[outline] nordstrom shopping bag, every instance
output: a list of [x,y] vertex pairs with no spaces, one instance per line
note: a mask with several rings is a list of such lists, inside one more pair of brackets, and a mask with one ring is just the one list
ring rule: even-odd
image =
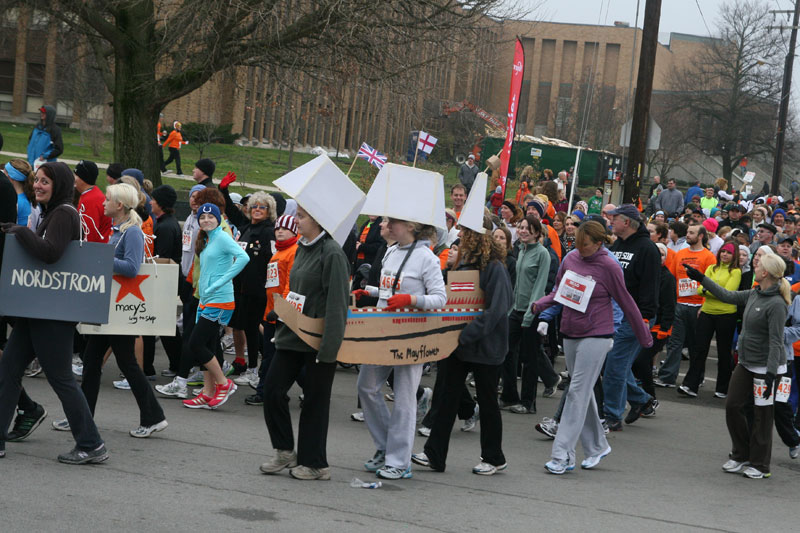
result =
[[78,331],[83,334],[174,336],[175,332],[178,297],[178,265],[167,259],[156,258],[154,263],[145,263],[141,265],[138,275],[131,279],[114,274],[106,304],[109,308],[107,324],[99,325],[84,322],[78,326]]
[[108,319],[114,247],[104,244],[73,241],[67,247],[59,261],[53,264],[46,264],[28,254],[13,234],[6,234],[5,239],[2,270],[0,274],[0,315],[18,317],[57,320],[72,322],[84,321],[104,324]]

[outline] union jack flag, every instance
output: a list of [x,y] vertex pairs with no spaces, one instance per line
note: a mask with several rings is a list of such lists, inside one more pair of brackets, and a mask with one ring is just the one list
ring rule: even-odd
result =
[[374,165],[380,170],[386,163],[388,159],[386,155],[381,153],[376,149],[374,149],[365,143],[362,143],[357,155],[357,157],[365,160]]

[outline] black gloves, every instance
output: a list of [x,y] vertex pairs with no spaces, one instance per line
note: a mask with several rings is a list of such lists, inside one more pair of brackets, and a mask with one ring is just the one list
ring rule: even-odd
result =
[[686,272],[688,277],[693,280],[698,282],[702,282],[705,277],[703,273],[687,264],[682,264]]
[[765,380],[766,388],[762,396],[765,400],[770,398],[772,393],[776,378],[775,374],[767,372],[765,376]]

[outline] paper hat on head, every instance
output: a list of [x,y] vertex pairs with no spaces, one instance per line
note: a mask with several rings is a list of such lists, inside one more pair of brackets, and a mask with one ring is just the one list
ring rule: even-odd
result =
[[363,214],[375,216],[383,216],[432,226],[446,229],[444,198],[444,182],[442,174],[387,162],[379,172],[367,195],[367,199],[362,209]]
[[365,195],[324,153],[283,176],[274,182],[275,186],[290,196],[327,232],[342,246],[352,229],[365,201]]
[[484,213],[484,201],[486,194],[488,175],[484,172],[479,172],[476,177],[469,195],[463,208],[458,222],[460,226],[465,227],[483,235],[486,231],[483,225]]

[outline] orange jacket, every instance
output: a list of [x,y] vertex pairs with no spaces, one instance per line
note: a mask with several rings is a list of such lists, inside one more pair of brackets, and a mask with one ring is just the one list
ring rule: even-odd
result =
[[146,217],[143,221],[141,227],[143,233],[145,237],[145,257],[153,257],[154,253],[154,227],[152,217]]
[[521,184],[515,197],[515,205],[519,205],[522,200],[530,191],[528,187],[527,182],[523,181]]
[[268,267],[268,271],[267,284],[270,284],[271,277],[270,270],[270,266],[274,270],[277,266],[278,285],[266,288],[267,302],[263,320],[267,321],[267,316],[274,308],[274,303],[273,294],[279,294],[286,298],[289,292],[289,277],[294,261],[297,248],[297,243],[284,250],[278,250],[272,257]]
[[561,242],[557,232],[551,225],[545,224],[544,227],[547,227],[548,235],[552,249],[554,250],[560,262],[562,258],[562,251]]
[[172,130],[163,144],[163,146],[170,148],[180,149],[181,144],[188,144],[188,142],[184,141],[180,131],[176,130]]

